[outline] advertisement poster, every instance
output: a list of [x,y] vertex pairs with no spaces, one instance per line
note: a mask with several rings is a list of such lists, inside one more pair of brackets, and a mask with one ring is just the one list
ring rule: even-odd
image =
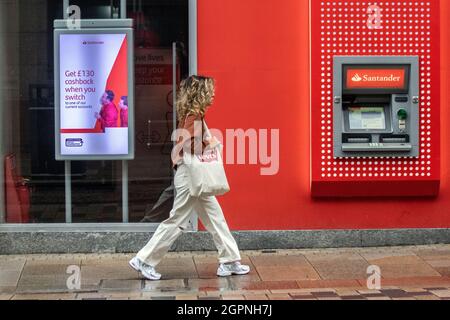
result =
[[112,156],[129,155],[128,100],[128,64],[127,37],[126,33],[108,34],[59,34],[59,40],[60,118],[60,151],[62,156],[80,155],[85,156]]

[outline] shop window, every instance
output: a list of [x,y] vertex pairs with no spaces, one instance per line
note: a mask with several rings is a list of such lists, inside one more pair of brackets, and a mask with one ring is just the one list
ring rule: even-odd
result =
[[[3,44],[0,49],[0,101],[1,105],[0,148],[1,163],[0,194],[0,221],[6,223],[66,223],[65,193],[65,162],[55,161],[54,126],[54,95],[53,20],[63,18],[63,0],[39,0],[35,1],[5,0],[0,2],[0,39]],[[171,184],[173,176],[170,158],[172,144],[170,137],[173,129],[172,76],[172,44],[176,41],[177,61],[177,81],[188,75],[188,0],[147,1],[128,1],[127,6],[128,17],[135,20],[135,70],[150,69],[145,75],[136,71],[135,104],[135,160],[128,161],[129,183],[129,221],[158,223],[168,217],[172,203]],[[72,161],[71,168],[72,223],[91,223],[122,222],[122,161]],[[79,5],[83,18],[109,19],[119,17],[120,0],[74,0],[69,3]],[[140,56],[149,54],[155,56],[157,63],[142,63]]]

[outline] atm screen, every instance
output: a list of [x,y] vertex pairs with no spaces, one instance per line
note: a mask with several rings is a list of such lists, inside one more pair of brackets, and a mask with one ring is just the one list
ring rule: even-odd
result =
[[349,126],[350,130],[386,130],[386,124],[385,107],[348,107]]

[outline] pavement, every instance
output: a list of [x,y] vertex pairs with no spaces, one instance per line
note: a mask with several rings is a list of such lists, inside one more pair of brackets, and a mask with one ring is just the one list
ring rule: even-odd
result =
[[113,300],[141,299],[196,300],[280,300],[345,300],[349,299],[380,300],[450,300],[450,245],[365,248],[241,251],[243,263],[250,265],[251,271],[249,275],[220,278],[216,276],[217,263],[216,252],[170,252],[156,269],[164,276],[158,281],[147,281],[127,265],[133,254],[72,254],[0,256],[0,300],[38,300],[42,299]]

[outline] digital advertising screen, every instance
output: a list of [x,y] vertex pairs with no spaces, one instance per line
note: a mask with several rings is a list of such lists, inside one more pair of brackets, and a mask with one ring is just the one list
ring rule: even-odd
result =
[[57,120],[58,125],[56,159],[60,159],[129,159],[134,157],[132,145],[134,136],[131,116],[133,109],[132,81],[133,75],[130,65],[132,61],[129,48],[130,33],[118,30],[112,33],[100,30],[87,32],[80,30],[76,33],[61,33],[56,35],[57,47],[56,53],[58,64],[58,89]]

